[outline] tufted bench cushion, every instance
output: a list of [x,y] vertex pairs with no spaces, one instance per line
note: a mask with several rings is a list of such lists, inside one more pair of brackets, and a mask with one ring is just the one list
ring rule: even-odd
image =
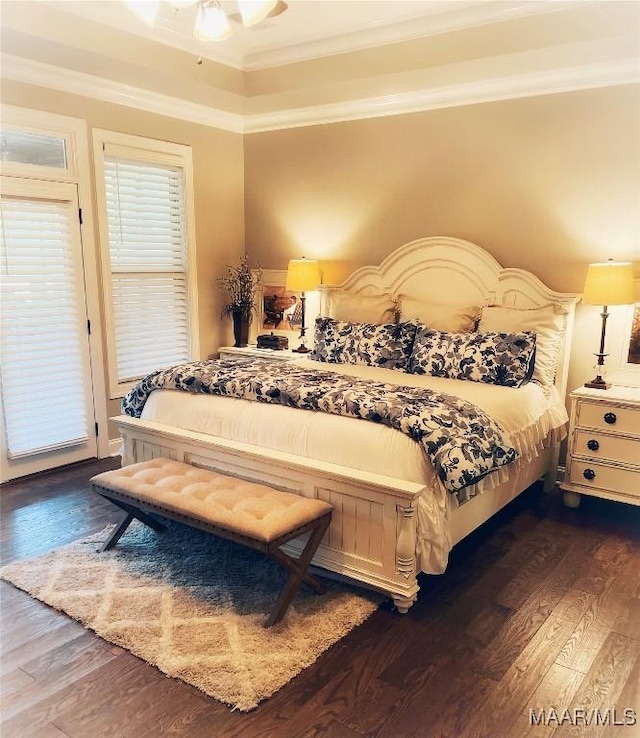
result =
[[[305,582],[317,592],[325,591],[324,585],[306,570],[330,522],[332,506],[325,502],[274,489],[262,484],[251,482],[164,458],[158,458],[99,474],[91,479],[92,489],[127,512],[127,516],[106,541],[102,550],[113,548],[135,517],[159,532],[165,528],[149,512],[157,514],[241,543],[265,552],[291,573],[266,624],[272,625],[281,619],[301,582]],[[280,546],[306,533],[310,534],[302,554],[297,560],[280,550]]]
[[164,458],[159,458],[100,474],[92,480],[94,485],[128,494],[134,499],[162,507],[166,511],[184,514],[222,527],[239,535],[265,542],[270,542],[332,510],[328,503],[277,490],[266,486]]

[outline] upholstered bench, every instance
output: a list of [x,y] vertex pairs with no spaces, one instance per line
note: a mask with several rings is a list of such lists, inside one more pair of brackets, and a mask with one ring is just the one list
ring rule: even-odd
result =
[[[326,591],[322,582],[308,572],[308,567],[330,522],[332,506],[325,502],[274,489],[267,486],[164,458],[158,458],[99,474],[91,479],[92,489],[128,513],[102,547],[103,551],[113,548],[135,517],[159,532],[165,527],[147,513],[154,513],[264,552],[291,573],[265,625],[270,626],[282,619],[302,580],[319,593]],[[306,533],[311,534],[298,560],[279,549],[289,541]]]

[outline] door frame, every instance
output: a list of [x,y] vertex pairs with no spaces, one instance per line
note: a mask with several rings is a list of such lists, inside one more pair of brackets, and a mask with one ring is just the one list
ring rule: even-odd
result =
[[90,156],[88,124],[86,120],[16,106],[2,105],[0,115],[4,126],[31,132],[64,137],[67,143],[67,169],[59,169],[12,162],[2,162],[0,173],[9,176],[18,176],[23,179],[32,179],[74,183],[77,187],[78,202],[82,215],[80,231],[83,258],[82,271],[84,282],[87,315],[91,325],[91,331],[89,336],[90,376],[93,388],[93,414],[98,425],[97,442],[97,458],[108,457],[112,451],[109,439],[105,366],[101,312],[101,291],[98,267],[94,217],[92,199],[92,173]]

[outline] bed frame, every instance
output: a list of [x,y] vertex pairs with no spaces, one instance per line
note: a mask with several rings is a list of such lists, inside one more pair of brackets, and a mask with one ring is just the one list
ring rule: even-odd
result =
[[[416,552],[417,528],[417,500],[425,488],[420,484],[340,466],[126,416],[114,418],[123,440],[123,465],[163,456],[329,502],[335,508],[331,525],[312,563],[340,577],[351,579],[391,596],[399,612],[406,612],[417,597],[419,564]],[[401,294],[435,303],[465,305],[495,305],[532,308],[560,302],[567,308],[567,331],[556,381],[561,397],[565,397],[574,310],[578,295],[552,291],[530,272],[512,268],[504,269],[489,253],[473,243],[449,237],[428,237],[405,244],[390,254],[379,266],[361,267],[338,287],[362,295],[386,292]],[[493,490],[476,496],[460,508],[451,506],[450,525],[454,545],[542,476],[547,490],[555,484],[560,445],[554,444],[528,464],[519,464],[517,472]],[[292,552],[299,554],[304,542],[289,543]],[[325,301],[328,286],[321,288],[321,309]]]

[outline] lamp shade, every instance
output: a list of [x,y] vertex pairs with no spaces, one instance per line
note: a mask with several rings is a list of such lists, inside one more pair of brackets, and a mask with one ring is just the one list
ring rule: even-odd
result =
[[303,291],[315,290],[320,283],[321,279],[319,262],[315,260],[302,259],[289,260],[285,286],[287,290],[305,292]]
[[635,302],[632,265],[630,262],[608,262],[589,264],[582,298],[583,304],[600,305],[615,305],[630,304]]

